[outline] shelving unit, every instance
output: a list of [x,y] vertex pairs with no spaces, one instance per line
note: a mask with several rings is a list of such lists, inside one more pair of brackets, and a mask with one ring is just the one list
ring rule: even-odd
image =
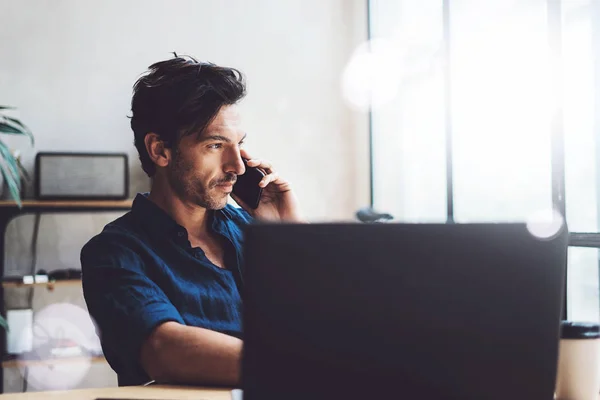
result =
[[[94,211],[110,211],[129,210],[132,204],[132,200],[83,200],[79,201],[69,200],[52,201],[40,200],[23,200],[21,210],[25,210],[30,212],[34,208],[42,208],[48,212],[52,212],[53,209],[64,209],[66,208],[80,210],[84,209],[88,210],[93,209],[97,209]],[[0,200],[0,207],[20,210],[14,201],[6,200]],[[64,210],[65,212],[69,212],[71,210]]]
[[7,288],[35,287],[41,287],[46,286],[48,290],[53,290],[55,286],[72,285],[81,285],[81,279],[70,279],[66,280],[60,280],[50,281],[43,283],[32,283],[10,282],[1,282],[2,287]]
[[68,357],[45,359],[38,359],[40,360],[33,359],[29,360],[25,359],[18,359],[2,361],[1,365],[3,369],[4,368],[8,368],[27,367],[31,366],[54,365],[58,364],[79,363],[84,362],[97,363],[106,362],[105,356],[98,356],[86,357],[80,356],[78,357]]
[[[6,229],[11,220],[17,217],[28,214],[69,213],[87,213],[129,211],[132,205],[132,200],[76,200],[49,201],[31,200],[23,200],[21,209],[14,201],[0,200],[0,277],[4,277],[4,258]],[[3,368],[14,368],[19,366],[46,365],[53,365],[59,363],[80,362],[88,358],[80,357],[56,358],[41,360],[6,360],[6,332],[0,328],[0,353],[4,360],[0,369],[0,393],[4,392],[3,388],[4,374]],[[81,285],[81,279],[71,279],[40,283],[27,284],[16,282],[1,282],[0,287],[0,311],[5,318],[6,312],[4,304],[4,288],[17,288],[40,287],[45,286],[50,290],[59,285]],[[105,357],[91,357],[91,362],[106,362]]]

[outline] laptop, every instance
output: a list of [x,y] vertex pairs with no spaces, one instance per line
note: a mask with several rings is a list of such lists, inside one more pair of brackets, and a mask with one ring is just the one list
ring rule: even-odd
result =
[[542,239],[533,236],[524,224],[278,224],[258,224],[247,227],[245,243],[244,344],[242,367],[243,400],[286,399],[510,399],[547,400],[553,397],[566,269],[567,232],[565,227],[553,237]]

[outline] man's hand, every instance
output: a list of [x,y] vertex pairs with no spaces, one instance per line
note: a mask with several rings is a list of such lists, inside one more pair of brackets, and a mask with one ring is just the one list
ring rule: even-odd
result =
[[255,218],[268,221],[293,222],[306,222],[301,216],[299,210],[298,203],[289,183],[278,175],[274,170],[272,164],[268,161],[252,158],[245,150],[241,150],[241,156],[249,161],[247,163],[249,167],[257,167],[263,170],[267,174],[258,185],[263,188],[261,199],[257,209],[252,209],[248,206],[233,193],[232,198],[251,215]]

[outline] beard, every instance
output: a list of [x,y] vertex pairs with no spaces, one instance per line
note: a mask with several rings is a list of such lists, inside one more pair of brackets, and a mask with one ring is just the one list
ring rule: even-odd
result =
[[219,185],[225,183],[235,182],[237,178],[236,174],[229,173],[219,178],[206,182],[195,174],[195,170],[191,162],[183,159],[178,151],[176,151],[173,158],[173,165],[168,170],[168,178],[171,186],[177,195],[182,199],[193,203],[208,210],[218,210],[224,208],[227,204],[228,195],[215,189]]

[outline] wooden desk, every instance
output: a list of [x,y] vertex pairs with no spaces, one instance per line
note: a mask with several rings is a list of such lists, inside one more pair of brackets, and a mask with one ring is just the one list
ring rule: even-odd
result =
[[155,400],[231,400],[231,389],[225,388],[208,388],[177,386],[162,385],[145,386],[138,386],[121,387],[90,389],[79,389],[67,391],[55,391],[35,392],[4,394],[0,395],[0,400],[42,400],[46,399],[65,400],[93,400],[100,398]]
[[56,391],[34,392],[7,394],[0,395],[0,400],[40,400],[44,399],[69,400],[94,400],[98,398],[132,399],[181,400],[231,400],[231,389],[223,388],[202,388],[196,387],[151,385],[146,387],[140,386],[119,387],[91,389],[81,389],[66,391]]

